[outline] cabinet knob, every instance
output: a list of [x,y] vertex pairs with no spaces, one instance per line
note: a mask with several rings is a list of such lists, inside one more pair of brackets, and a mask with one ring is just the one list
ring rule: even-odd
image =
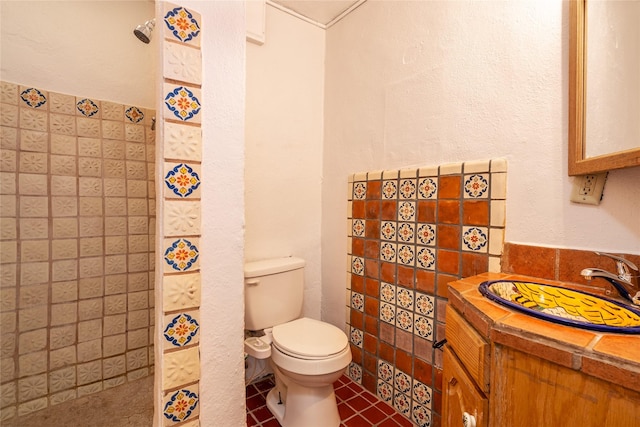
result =
[[462,418],[463,427],[476,427],[476,420],[474,416],[466,412],[464,412]]

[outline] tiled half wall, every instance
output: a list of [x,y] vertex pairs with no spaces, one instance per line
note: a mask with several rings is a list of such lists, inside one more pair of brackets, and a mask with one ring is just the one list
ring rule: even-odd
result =
[[504,237],[506,190],[506,160],[497,159],[410,169],[356,173],[349,178],[348,193],[347,323],[353,357],[349,370],[350,377],[378,396],[418,426],[437,425],[441,407],[442,351],[433,348],[433,343],[443,339],[448,282],[488,271],[499,272]]
[[3,81],[1,85],[0,221],[1,397],[3,419],[25,414],[121,384],[153,373],[155,190],[155,133],[150,129],[155,111],[133,106],[84,97],[80,94],[65,94]]

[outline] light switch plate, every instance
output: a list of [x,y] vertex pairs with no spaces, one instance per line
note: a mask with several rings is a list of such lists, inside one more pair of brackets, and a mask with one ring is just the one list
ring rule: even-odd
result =
[[604,187],[607,178],[608,172],[583,175],[574,177],[570,201],[577,203],[596,205],[599,205],[603,195]]

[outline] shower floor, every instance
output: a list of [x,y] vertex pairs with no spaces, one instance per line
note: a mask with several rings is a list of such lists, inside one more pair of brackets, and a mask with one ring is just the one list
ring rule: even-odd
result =
[[152,425],[153,411],[153,375],[94,394],[86,396],[24,416],[7,420],[1,423],[3,427],[43,427],[54,426],[77,427],[148,427]]

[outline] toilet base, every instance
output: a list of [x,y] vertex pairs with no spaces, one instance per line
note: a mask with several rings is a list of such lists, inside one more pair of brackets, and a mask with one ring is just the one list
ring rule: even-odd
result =
[[273,388],[267,395],[267,407],[283,427],[339,427],[341,422],[337,407],[337,402],[332,384],[320,387],[304,387],[290,381],[287,391],[286,400],[286,404],[280,404],[279,392],[277,388]]

